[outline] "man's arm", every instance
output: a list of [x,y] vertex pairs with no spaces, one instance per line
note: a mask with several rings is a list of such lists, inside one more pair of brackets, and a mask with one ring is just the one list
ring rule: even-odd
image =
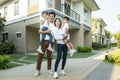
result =
[[47,34],[51,32],[51,30],[49,29],[45,31],[39,30],[39,32],[37,33],[42,34]]

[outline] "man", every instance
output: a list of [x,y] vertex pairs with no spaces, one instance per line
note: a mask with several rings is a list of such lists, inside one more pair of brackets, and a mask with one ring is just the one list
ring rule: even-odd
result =
[[[48,45],[49,47],[49,37],[47,34],[46,36],[42,46],[41,47],[42,51],[45,53],[46,50],[47,52],[47,65],[48,73],[52,75],[54,73],[51,71],[52,57],[52,51],[48,50],[47,49]],[[52,33],[50,32],[54,30],[54,22],[53,22],[56,15],[54,12],[50,12],[48,16],[48,22],[50,30],[44,31],[43,32],[40,28],[39,33],[41,34]],[[44,54],[38,53],[37,63],[36,68],[35,76],[38,76],[40,73],[41,66],[43,55],[44,57]],[[51,41],[54,42],[54,40]],[[53,47],[53,42],[52,45]]]

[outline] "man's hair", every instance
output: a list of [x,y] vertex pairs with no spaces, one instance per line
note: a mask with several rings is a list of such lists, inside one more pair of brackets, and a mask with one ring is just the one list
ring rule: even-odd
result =
[[68,21],[69,21],[69,18],[66,16],[62,18],[65,19]]
[[52,11],[48,13],[50,14],[48,15],[53,14],[55,18],[56,16],[55,12]]

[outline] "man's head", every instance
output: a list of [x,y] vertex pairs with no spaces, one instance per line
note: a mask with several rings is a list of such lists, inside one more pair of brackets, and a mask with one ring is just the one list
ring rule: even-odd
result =
[[56,16],[57,15],[53,12],[49,12],[49,21],[52,22],[53,22]]
[[68,23],[69,21],[69,19],[66,15],[64,18],[63,16],[63,21],[64,23]]

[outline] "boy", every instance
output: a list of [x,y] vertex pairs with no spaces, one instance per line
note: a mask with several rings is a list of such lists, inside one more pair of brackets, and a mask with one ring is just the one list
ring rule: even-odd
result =
[[64,41],[66,45],[67,46],[70,53],[70,57],[71,56],[76,52],[71,42],[70,41],[70,36],[68,31],[69,29],[69,24],[68,26],[69,20],[69,18],[67,17],[63,17],[63,19],[62,30],[64,30],[65,34],[68,34],[68,37],[64,38]]
[[[42,13],[42,17],[40,18],[40,22],[42,31],[45,31],[49,29],[48,17],[48,13],[49,12],[45,11],[43,12]],[[43,54],[43,51],[41,49],[41,45],[43,45],[43,41],[44,41],[46,35],[49,35],[50,39],[49,40],[49,45],[47,49],[51,51],[53,51],[51,44],[52,44],[52,39],[53,37],[51,33],[47,33],[49,34],[42,34],[42,36],[39,47],[37,50],[39,52]]]

